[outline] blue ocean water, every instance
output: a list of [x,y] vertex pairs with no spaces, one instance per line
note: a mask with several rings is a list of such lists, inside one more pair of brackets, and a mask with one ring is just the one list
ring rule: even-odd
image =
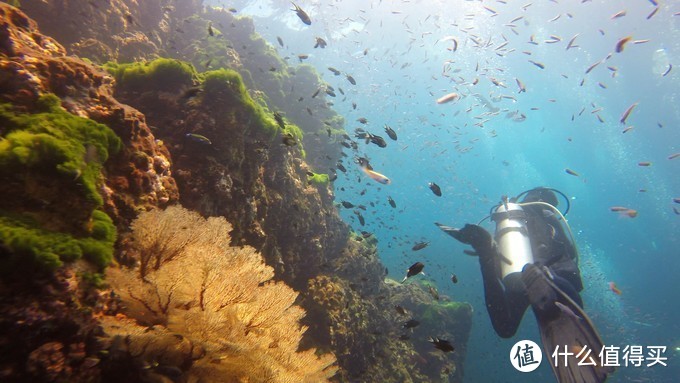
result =
[[[499,339],[492,329],[484,305],[482,282],[477,259],[464,254],[465,247],[439,231],[434,222],[457,226],[480,221],[500,199],[540,185],[557,188],[568,196],[572,207],[567,217],[580,250],[585,308],[608,345],[666,346],[667,366],[620,367],[609,382],[674,382],[680,374],[680,297],[677,280],[680,275],[680,205],[672,201],[680,196],[680,158],[668,159],[680,150],[680,111],[678,107],[680,75],[680,2],[639,0],[467,1],[458,0],[382,1],[302,1],[297,4],[311,16],[312,26],[303,25],[285,0],[230,1],[240,14],[254,17],[256,29],[294,66],[300,53],[310,55],[304,62],[313,65],[328,83],[346,94],[333,99],[333,108],[345,117],[348,133],[359,127],[388,140],[386,149],[360,141],[358,154],[347,150],[346,173],[339,172],[335,184],[336,200],[366,205],[362,227],[351,209],[341,209],[342,217],[355,229],[373,232],[378,239],[380,256],[393,279],[401,279],[410,263],[424,261],[426,277],[435,281],[441,294],[474,305],[474,322],[464,369],[467,382],[543,382],[555,379],[546,364],[533,373],[517,373],[507,360],[511,346],[520,339],[540,340],[533,315],[528,311],[515,338]],[[350,159],[356,154],[369,158],[374,169],[392,179],[391,185],[381,185],[366,177]],[[459,100],[439,105],[434,100],[453,91],[460,95]],[[609,210],[615,205],[637,210],[636,218]],[[386,123],[398,133],[398,141],[391,141],[382,130]],[[427,183],[435,182],[442,188],[442,197],[434,196]],[[418,241],[428,241],[430,246],[416,253],[410,249]],[[327,49],[313,48],[316,36],[328,41]],[[619,121],[626,108],[637,103],[624,124]],[[617,296],[608,289],[612,280],[623,292]],[[617,52],[617,44],[628,35],[631,39]],[[339,77],[327,70],[330,65],[344,73]],[[451,284],[450,274],[456,273],[460,283]],[[397,208],[389,207],[388,196],[395,200]],[[527,89],[519,94],[518,79]],[[365,126],[357,121],[361,116],[369,120]],[[343,74],[357,79],[353,86]],[[585,70],[599,62],[588,74]]]

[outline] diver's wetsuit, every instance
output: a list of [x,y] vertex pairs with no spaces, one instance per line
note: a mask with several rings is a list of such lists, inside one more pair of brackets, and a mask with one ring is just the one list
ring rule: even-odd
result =
[[[535,264],[539,266],[547,266],[554,275],[553,282],[575,301],[579,306],[583,306],[579,293],[583,287],[577,263],[576,249],[567,237],[560,223],[552,211],[537,205],[527,205],[523,207],[527,217],[527,225]],[[521,273],[511,273],[501,281],[497,250],[490,240],[474,240],[470,243],[480,256],[480,264],[484,285],[486,306],[493,326],[498,335],[504,338],[514,336],[525,311],[530,304]]]

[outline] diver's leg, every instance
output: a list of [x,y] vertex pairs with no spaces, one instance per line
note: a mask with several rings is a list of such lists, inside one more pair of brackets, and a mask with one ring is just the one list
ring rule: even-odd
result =
[[[604,344],[591,321],[579,305],[556,284],[554,279],[539,266],[533,264],[529,264],[524,267],[522,278],[537,321],[543,345],[543,349],[546,355],[551,355],[556,349],[565,347],[571,350],[580,350],[587,349],[596,357],[602,349]],[[603,383],[612,371],[614,367],[602,366],[596,363],[592,365],[581,364],[575,355],[570,355],[568,361],[564,361],[550,364],[559,383]]]
[[505,277],[502,282],[499,278],[498,263],[497,258],[487,257],[480,256],[480,263],[484,284],[486,308],[495,331],[501,337],[508,338],[514,335],[529,304],[524,285],[520,273],[513,273]]

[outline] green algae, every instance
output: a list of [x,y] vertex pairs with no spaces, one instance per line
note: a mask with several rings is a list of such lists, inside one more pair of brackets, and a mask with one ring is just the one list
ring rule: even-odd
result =
[[[0,104],[0,176],[5,182],[0,187],[5,199],[0,210],[0,243],[10,250],[10,256],[0,259],[3,271],[10,272],[18,267],[40,271],[51,271],[65,263],[84,258],[100,268],[104,268],[112,259],[116,232],[115,226],[107,214],[97,209],[104,203],[99,191],[103,164],[111,154],[118,152],[121,147],[121,141],[110,128],[94,121],[70,114],[61,108],[59,98],[54,95],[46,95],[39,98],[37,113],[27,114],[18,113],[8,104]],[[44,209],[33,205],[38,202],[54,208]],[[14,204],[15,200],[31,201],[28,205]]]
[[115,153],[121,149],[121,142],[114,132],[104,125],[88,119],[72,115],[61,108],[59,98],[54,95],[42,96],[39,102],[40,113],[30,114],[15,114],[10,104],[0,104],[0,123],[3,128],[0,144],[0,175],[8,177],[21,177],[24,172],[57,174],[66,185],[80,188],[86,199],[99,207],[102,203],[102,199],[98,192],[97,185],[103,163],[108,159],[110,153]]
[[315,185],[319,186],[326,185],[329,183],[329,178],[328,174],[322,173],[321,174],[317,173],[311,173],[313,174],[308,176],[308,182]]
[[180,89],[192,86],[198,75],[193,65],[179,60],[166,58],[160,58],[149,62],[121,63],[110,62],[105,64],[104,67],[117,81],[117,85],[121,90],[130,91],[140,91],[151,88],[163,91],[177,91]]

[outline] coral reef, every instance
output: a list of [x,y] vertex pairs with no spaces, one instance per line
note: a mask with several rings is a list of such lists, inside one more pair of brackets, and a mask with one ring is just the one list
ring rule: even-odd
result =
[[[315,349],[298,350],[300,340],[306,329],[298,324],[305,311],[293,304],[298,294],[283,283],[271,281],[274,272],[251,247],[230,247],[228,233],[232,227],[222,218],[203,218],[180,207],[170,207],[165,210],[142,213],[133,224],[135,243],[140,255],[139,262],[143,267],[145,252],[155,251],[152,264],[146,271],[109,269],[108,280],[127,307],[124,313],[137,321],[139,329],[129,325],[124,330],[115,322],[109,322],[104,329],[118,337],[128,337],[133,343],[143,343],[145,347],[134,347],[128,351],[142,366],[157,363],[189,377],[204,381],[302,382],[321,382],[335,374],[335,368],[331,367],[336,359],[331,355],[316,356]],[[169,332],[192,344],[183,350],[202,349],[201,355],[190,358],[191,354],[169,360],[165,338],[150,337],[143,328],[150,326]],[[179,227],[184,233],[177,239]]]
[[[51,107],[64,117],[67,113],[110,128],[120,140],[120,150],[96,151],[100,167],[93,183],[76,185],[81,197],[91,195],[90,216],[78,209],[81,219],[57,221],[53,210],[35,205],[31,229],[71,228],[80,235],[111,242],[111,222],[117,227],[116,261],[135,268],[112,267],[105,282],[92,264],[77,261],[79,244],[58,247],[45,235],[44,245],[29,244],[65,264],[49,275],[25,281],[0,278],[0,342],[4,357],[0,359],[0,376],[10,381],[40,380],[67,381],[165,381],[191,377],[209,380],[253,374],[246,366],[277,366],[260,370],[270,375],[304,382],[302,371],[317,370],[306,378],[318,382],[333,373],[329,357],[318,359],[312,349],[335,353],[339,365],[336,381],[359,382],[460,381],[470,318],[469,306],[435,302],[420,286],[385,283],[386,270],[379,260],[374,239],[352,233],[340,219],[333,204],[332,173],[326,173],[340,158],[344,120],[330,108],[325,85],[310,65],[291,66],[277,56],[275,49],[255,34],[252,21],[215,8],[203,9],[197,0],[178,2],[118,0],[95,2],[64,0],[21,4],[41,26],[73,52],[105,66],[109,73],[84,59],[69,56],[58,42],[39,33],[36,23],[16,9],[0,3],[0,89],[0,103],[12,103],[8,113],[35,117],[44,112],[44,94],[53,93]],[[234,227],[222,227],[219,241],[183,236],[184,225],[162,224],[156,208],[179,202],[206,217],[225,217]],[[397,304],[405,306],[434,333],[403,334],[401,317],[392,307]],[[80,162],[64,161],[64,172],[48,170],[44,179],[74,183],[65,174],[89,169]],[[447,337],[455,343],[456,352],[444,355],[431,347],[426,336]],[[170,237],[151,246],[142,228],[164,232]],[[222,309],[223,290],[249,299]],[[24,221],[1,211],[6,227],[21,228]],[[253,278],[234,287],[230,279],[245,277],[235,265],[251,271]],[[0,261],[17,255],[1,240]],[[37,331],[14,353],[5,352],[31,331]],[[5,206],[31,205],[17,193]],[[276,315],[278,324],[264,329],[259,319]],[[84,164],[90,142],[77,137]],[[154,223],[129,225],[142,212]],[[196,224],[223,222],[223,218],[193,218]],[[291,134],[299,144],[284,145],[283,134]],[[0,146],[7,145],[9,131],[0,130]],[[34,308],[49,313],[30,320]],[[287,361],[294,354],[304,366]],[[64,194],[64,205],[76,202]],[[214,29],[214,36],[207,35],[209,22]],[[113,292],[104,288],[107,281],[115,287]],[[175,243],[176,252],[162,246]]]

